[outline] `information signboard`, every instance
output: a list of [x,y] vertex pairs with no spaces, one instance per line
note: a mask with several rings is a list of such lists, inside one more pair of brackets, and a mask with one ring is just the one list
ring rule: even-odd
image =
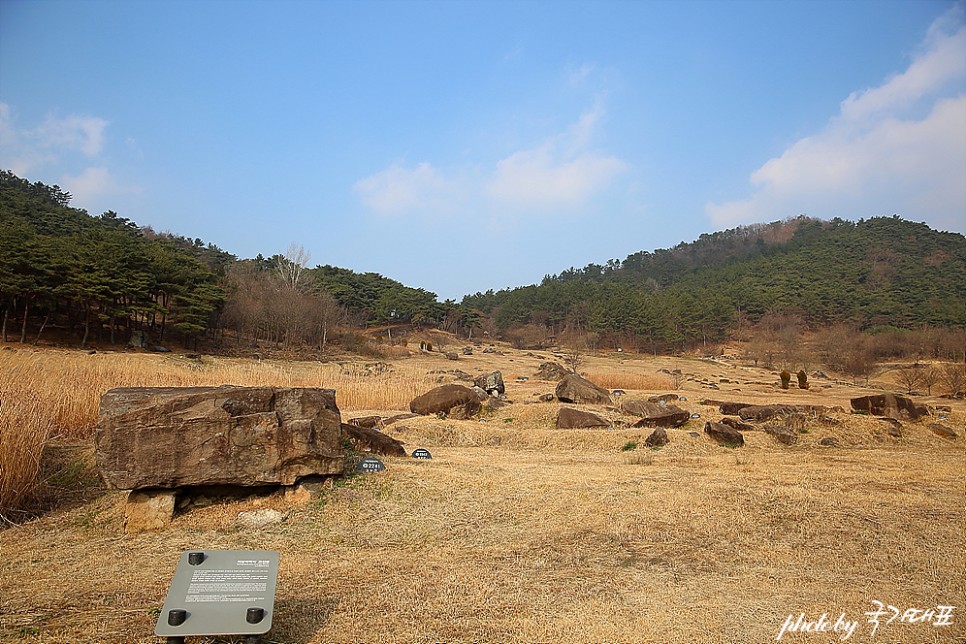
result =
[[195,550],[182,553],[155,629],[155,635],[171,639],[189,636],[224,635],[263,635],[271,630],[280,554],[274,551],[228,550]]

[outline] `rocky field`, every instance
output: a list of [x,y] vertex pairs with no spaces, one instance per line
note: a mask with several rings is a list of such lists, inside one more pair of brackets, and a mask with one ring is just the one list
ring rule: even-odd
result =
[[[139,356],[144,373],[171,368],[170,384],[221,384],[250,369],[255,384],[334,387],[344,423],[367,416],[385,419],[404,414],[416,393],[501,370],[506,400],[493,399],[463,420],[437,414],[378,422],[384,434],[432,453],[432,460],[382,455],[386,472],[354,475],[327,482],[311,500],[278,493],[230,498],[213,494],[185,498],[170,524],[158,531],[125,531],[126,492],[106,490],[96,481],[92,441],[82,433],[52,433],[43,457],[48,486],[60,494],[37,518],[0,531],[0,639],[15,642],[156,642],[153,631],[179,555],[188,549],[276,549],[281,559],[273,628],[264,642],[764,642],[768,641],[947,642],[966,639],[966,402],[919,395],[909,398],[931,412],[920,418],[897,409],[895,422],[852,411],[851,398],[898,390],[886,367],[866,387],[812,371],[809,389],[780,389],[778,373],[729,360],[603,355],[583,356],[579,371],[589,380],[621,394],[604,401],[569,404],[557,400],[556,381],[537,375],[546,362],[563,363],[566,356],[499,346],[450,359],[434,351],[386,361],[345,361],[342,366],[252,365],[206,357],[172,365],[173,357]],[[636,426],[654,405],[688,412],[664,430],[668,443],[652,449],[645,444],[655,427]],[[558,429],[561,408],[589,412],[602,420],[596,428]],[[787,407],[769,419],[722,412],[722,402]],[[739,425],[744,445],[710,436],[705,426],[725,420]],[[132,360],[129,355],[97,355],[102,367]],[[268,367],[287,376],[282,383],[256,374]],[[146,383],[119,377],[109,385]],[[188,641],[231,642],[211,637]],[[652,398],[651,408],[632,404]]]

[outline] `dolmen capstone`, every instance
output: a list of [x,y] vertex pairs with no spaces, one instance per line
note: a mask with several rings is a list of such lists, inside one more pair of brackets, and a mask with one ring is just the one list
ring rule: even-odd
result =
[[478,413],[482,407],[480,397],[470,388],[456,384],[447,384],[435,388],[413,399],[410,403],[410,409],[414,414],[423,415],[444,414],[450,418],[457,419],[467,419]]
[[609,404],[611,400],[609,391],[589,381],[574,373],[570,373],[560,380],[555,390],[555,395],[561,402],[579,404]]
[[341,442],[341,418],[332,388],[219,387],[123,388],[110,390],[102,396],[95,432],[96,462],[107,485],[118,489],[169,488],[202,485],[236,485],[240,486],[293,485],[299,478],[314,475],[336,475],[344,472],[344,454]]
[[634,400],[626,400],[621,405],[621,409],[626,413],[638,416],[642,419],[636,423],[634,427],[678,427],[690,420],[690,413],[672,404],[662,404],[650,401]]
[[919,404],[904,396],[887,393],[885,394],[864,396],[851,399],[851,406],[853,410],[870,414],[876,416],[883,416],[897,418],[901,417],[915,420],[921,417],[931,415],[928,406],[924,404]]

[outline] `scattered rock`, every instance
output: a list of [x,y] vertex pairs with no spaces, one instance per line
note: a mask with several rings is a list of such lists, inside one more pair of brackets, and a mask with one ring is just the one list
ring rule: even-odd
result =
[[645,439],[644,444],[648,447],[656,448],[657,447],[663,447],[669,443],[669,439],[666,430],[662,427],[658,427]]
[[398,414],[383,420],[383,425],[386,426],[390,425],[399,421],[416,417],[419,415],[412,413],[401,413],[403,414]]
[[341,474],[344,468],[340,415],[332,389],[254,387],[116,388],[102,395],[94,439],[96,462],[107,485],[122,489],[169,488],[218,484],[248,486],[277,484],[290,485],[303,476]]
[[555,395],[561,402],[581,404],[610,404],[610,392],[576,374],[570,373],[563,378],[558,384],[555,391]]
[[409,405],[412,412],[421,415],[429,415],[443,413],[454,419],[466,419],[478,413],[481,408],[481,402],[479,396],[470,388],[456,384],[449,384],[435,388],[424,394],[413,399]]
[[505,393],[505,383],[501,371],[497,370],[490,373],[479,376],[474,381],[474,385],[486,391],[489,395],[493,396]]
[[546,394],[539,395],[537,399],[540,402],[552,402],[554,399],[554,395],[550,393],[544,393]]
[[391,456],[407,456],[401,442],[373,428],[367,428],[350,424],[342,424],[343,435],[350,441],[356,451]]
[[704,430],[710,437],[720,444],[729,447],[739,447],[744,445],[744,439],[742,434],[738,431],[730,426],[710,421],[706,423]]
[[559,381],[572,372],[557,363],[553,362],[545,362],[540,365],[539,370],[534,376],[538,378],[549,381]]
[[351,425],[358,427],[369,429],[374,429],[382,425],[383,421],[382,417],[378,416],[367,416],[350,419],[346,422]]
[[173,490],[134,490],[129,495],[125,507],[125,513],[124,528],[126,533],[136,533],[148,531],[158,531],[167,527],[173,519],[177,492]]
[[928,423],[927,427],[934,433],[942,438],[953,439],[957,438],[957,433],[951,428],[938,422]]
[[878,419],[885,424],[885,432],[895,438],[901,438],[902,436],[901,431],[902,425],[900,421],[894,418],[890,418],[887,417]]
[[237,522],[242,525],[249,528],[257,529],[281,522],[284,518],[284,514],[278,510],[267,508],[254,509],[256,510],[240,512],[237,516]]
[[610,421],[590,412],[575,409],[568,407],[561,407],[558,413],[556,424],[557,428],[563,429],[591,428],[596,427],[607,427],[611,425]]
[[737,402],[722,402],[707,400],[703,404],[711,405],[718,404],[720,413],[727,415],[737,415],[742,408],[753,406],[749,403]]
[[865,396],[851,399],[851,406],[853,410],[868,413],[875,416],[885,416],[896,417],[903,416],[911,420],[915,420],[930,413],[928,407],[923,404],[918,404],[906,397],[888,393],[886,394]]
[[680,399],[679,395],[671,393],[668,393],[655,396],[649,397],[648,402],[660,404],[665,404],[672,401],[676,401]]
[[751,420],[759,422],[769,420],[776,416],[796,413],[800,408],[790,405],[777,405],[751,405],[743,407],[738,411],[739,417],[744,420]]
[[477,395],[481,402],[486,401],[491,397],[485,390],[478,386],[475,385],[470,388]]
[[459,356],[460,355],[455,352],[447,352],[446,354],[445,352],[445,357],[450,360],[459,360]]
[[642,421],[636,422],[635,427],[678,427],[690,420],[690,413],[674,405],[663,405],[649,401],[629,400],[620,405],[623,412],[642,417]]
[[780,443],[790,446],[796,444],[798,441],[798,433],[789,427],[769,424],[763,425],[763,431],[775,437]]
[[824,437],[819,441],[819,445],[830,447],[837,447],[839,444],[838,440],[834,437]]
[[464,347],[462,351],[464,355],[468,356],[473,355],[473,348],[471,347]]
[[757,428],[750,424],[742,422],[733,418],[725,417],[720,420],[720,423],[727,425],[737,430],[742,431],[749,431],[754,430]]

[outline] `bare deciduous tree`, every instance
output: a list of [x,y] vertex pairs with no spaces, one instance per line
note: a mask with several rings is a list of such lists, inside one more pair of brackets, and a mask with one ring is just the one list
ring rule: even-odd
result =
[[920,369],[916,367],[909,367],[900,369],[896,377],[898,383],[906,389],[907,393],[912,393],[915,388],[921,383],[922,374]]
[[942,382],[948,394],[955,396],[963,391],[966,380],[966,368],[963,364],[957,363],[951,363],[944,365],[942,371]]
[[934,366],[930,366],[922,371],[920,381],[921,385],[927,388],[927,394],[931,395],[931,388],[937,384],[940,380],[941,374],[940,370]]
[[287,287],[298,292],[304,288],[303,280],[304,272],[311,258],[310,253],[304,249],[303,245],[292,243],[285,254],[276,256],[276,271],[283,284]]
[[560,341],[564,363],[570,368],[573,373],[578,373],[579,367],[583,364],[585,355],[588,349],[588,341],[587,334],[574,330],[570,330],[561,335]]

